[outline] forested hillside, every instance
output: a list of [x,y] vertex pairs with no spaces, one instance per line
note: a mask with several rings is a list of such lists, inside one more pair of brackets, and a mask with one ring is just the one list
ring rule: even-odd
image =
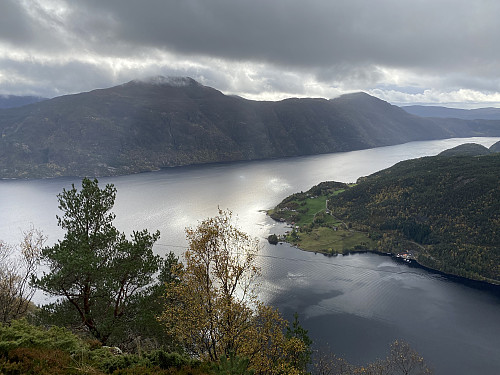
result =
[[[303,195],[327,200],[329,217],[335,218],[334,224],[342,223],[350,228],[345,237],[357,232],[367,232],[370,241],[364,239],[364,245],[369,244],[373,250],[397,254],[408,252],[423,265],[448,273],[479,280],[500,283],[500,153],[481,156],[440,156],[423,158],[401,162],[390,168],[360,179],[355,186],[344,186],[339,190],[337,183],[323,184]],[[300,220],[299,211],[293,220]],[[327,226],[332,224],[332,219],[326,220]],[[294,199],[287,198],[283,204]],[[314,197],[319,190],[319,197]]]
[[494,144],[489,148],[490,152],[500,152],[500,141]]

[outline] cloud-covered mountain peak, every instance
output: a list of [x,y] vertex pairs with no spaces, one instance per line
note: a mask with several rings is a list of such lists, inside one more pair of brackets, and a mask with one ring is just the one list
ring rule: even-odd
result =
[[163,85],[175,87],[183,87],[195,85],[201,85],[196,81],[189,77],[169,76],[165,77],[165,76],[158,75],[156,76],[152,76],[134,80],[130,83],[138,83],[156,85]]

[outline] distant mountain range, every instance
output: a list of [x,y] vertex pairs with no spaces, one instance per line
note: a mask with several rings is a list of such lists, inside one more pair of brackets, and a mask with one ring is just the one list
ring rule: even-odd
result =
[[24,96],[4,95],[0,95],[0,109],[20,107],[26,105],[46,100],[46,98],[39,97],[35,96]]
[[403,106],[402,108],[409,113],[415,115],[422,117],[447,118],[454,118],[468,120],[482,119],[489,120],[500,120],[500,108],[491,108],[493,107],[474,109],[460,109],[437,106],[427,106],[415,105],[413,106]]
[[200,84],[190,78],[173,78],[157,77],[143,81],[135,80],[119,86],[72,95],[63,96],[19,107],[0,110],[0,178],[36,178],[62,176],[96,176],[125,174],[154,170],[166,167],[216,162],[262,159],[345,151],[397,144],[413,141],[457,137],[484,136],[500,136],[500,121],[423,118],[409,114],[400,108],[363,93],[345,95],[335,99],[288,99],[276,102],[261,102],[225,95],[214,89]]

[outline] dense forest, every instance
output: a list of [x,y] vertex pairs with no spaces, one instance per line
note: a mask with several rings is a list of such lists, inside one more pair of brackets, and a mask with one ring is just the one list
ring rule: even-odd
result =
[[[350,233],[366,233],[368,238],[361,247],[360,238],[352,250],[368,248],[372,250],[397,254],[410,252],[413,258],[423,265],[451,274],[500,284],[500,153],[481,156],[434,156],[400,162],[392,167],[360,179],[353,185],[334,183],[323,183],[306,192],[285,199],[272,214],[274,218],[301,223],[301,207],[307,207],[307,199],[321,200],[327,204],[328,221],[323,219],[319,226],[345,229],[344,237]],[[304,229],[299,229],[297,236],[306,236],[306,232],[319,225],[315,223]],[[290,201],[297,209],[290,209]],[[316,217],[325,215],[317,212]]]

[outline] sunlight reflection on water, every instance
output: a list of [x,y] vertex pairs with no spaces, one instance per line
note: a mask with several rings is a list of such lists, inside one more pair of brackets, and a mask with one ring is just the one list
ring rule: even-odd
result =
[[[420,142],[360,151],[284,159],[175,168],[149,173],[99,179],[101,183],[114,183],[118,190],[115,208],[117,228],[127,233],[144,228],[161,231],[161,237],[154,249],[161,254],[171,251],[181,255],[186,245],[184,231],[187,226],[195,226],[199,220],[216,214],[218,208],[232,210],[242,230],[262,240],[262,251],[258,261],[263,274],[259,297],[265,302],[275,304],[289,317],[296,311],[300,312],[303,324],[318,342],[327,342],[340,349],[349,360],[369,361],[385,355],[388,342],[403,336],[434,365],[438,373],[468,374],[471,368],[480,369],[474,373],[491,373],[500,368],[500,359],[494,349],[500,348],[500,298],[450,282],[442,277],[395,262],[391,258],[368,254],[332,257],[302,252],[287,245],[270,246],[265,239],[271,233],[283,233],[286,228],[268,218],[263,211],[271,208],[292,193],[305,190],[322,181],[331,180],[354,182],[360,177],[390,166],[401,160],[431,155],[463,143],[474,142],[489,146],[500,138],[469,138]],[[31,223],[49,236],[48,245],[53,243],[64,234],[57,226],[57,194],[74,183],[79,187],[80,181],[71,177],[47,180],[0,180],[0,238],[8,242],[17,242],[23,230]],[[457,353],[468,353],[462,358],[456,358]]]

